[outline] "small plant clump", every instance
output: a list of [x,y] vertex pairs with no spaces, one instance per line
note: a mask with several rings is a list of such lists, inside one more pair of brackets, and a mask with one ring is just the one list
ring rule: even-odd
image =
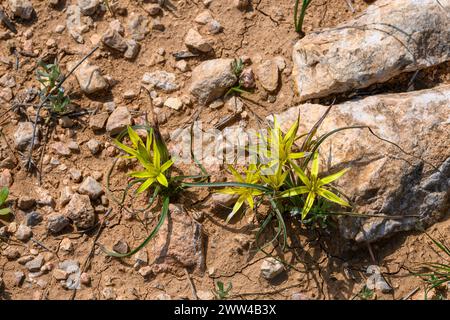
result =
[[[148,206],[140,211],[143,212],[147,211],[155,204],[160,203],[162,208],[158,223],[147,238],[136,248],[130,252],[125,254],[120,254],[115,252],[109,251],[102,247],[103,251],[112,256],[121,258],[133,255],[143,248],[153,238],[154,238],[168,215],[170,200],[178,194],[183,188],[181,183],[187,179],[207,179],[205,174],[190,176],[173,176],[171,170],[173,162],[168,151],[167,146],[158,129],[148,126],[136,126],[129,127],[116,138],[114,142],[118,148],[127,154],[122,158],[129,159],[136,159],[143,170],[130,172],[128,175],[132,178],[125,190],[121,201],[115,200],[122,206],[125,198],[129,190],[135,185],[139,185],[135,192],[137,194],[144,194],[151,190],[153,195],[149,199]],[[146,130],[146,136],[145,141],[139,136],[136,130]],[[131,144],[127,146],[122,140],[127,136]]]
[[234,59],[232,63],[231,62],[231,67],[238,80],[236,84],[229,89],[225,95],[226,96],[230,95],[231,94],[235,94],[239,95],[243,93],[249,93],[249,92],[243,89],[243,85],[241,82],[241,75],[244,69],[244,64],[242,60],[243,59],[237,58],[239,59]]
[[[428,263],[424,263],[423,267],[429,271],[425,273],[421,273],[415,274],[425,280],[426,284],[425,295],[425,299],[428,299],[428,293],[434,289],[438,290],[450,282],[450,248],[445,244],[434,239],[426,233],[428,237],[432,240],[433,244],[438,248],[443,255],[443,259],[447,262],[442,263],[434,262]],[[438,293],[436,296],[437,299],[442,299],[444,295]],[[445,292],[448,288],[444,288]]]
[[58,87],[59,82],[62,81],[63,76],[59,67],[58,64],[46,64],[40,60],[39,65],[40,69],[36,71],[37,80],[42,84],[42,88],[39,94],[42,100],[48,95],[48,102],[47,106],[51,112],[55,113],[60,114],[66,111],[66,108],[71,102],[69,97],[65,95],[65,91],[62,87]]
[[[120,201],[114,198],[122,207],[127,193],[136,185],[135,195],[150,192],[148,206],[139,212],[147,211],[158,202],[162,209],[158,223],[145,240],[137,248],[126,254],[121,254],[103,249],[107,254],[117,257],[126,257],[134,254],[144,247],[157,233],[169,213],[168,209],[170,201],[185,189],[198,187],[215,188],[217,193],[233,195],[238,197],[226,220],[228,223],[243,207],[253,210],[263,205],[267,205],[269,210],[256,235],[257,240],[274,219],[278,225],[275,239],[282,235],[284,247],[287,241],[287,232],[285,221],[287,217],[298,218],[305,226],[318,224],[323,227],[331,224],[328,217],[338,214],[346,214],[346,212],[332,212],[332,206],[350,207],[350,205],[332,183],[344,175],[347,169],[328,175],[321,174],[319,163],[319,146],[332,134],[352,127],[341,128],[320,136],[316,136],[318,128],[330,109],[326,113],[309,132],[298,135],[299,119],[284,134],[275,118],[273,127],[269,127],[267,136],[260,134],[259,139],[264,141],[263,147],[250,145],[245,149],[251,160],[242,175],[235,166],[229,165],[229,169],[234,178],[232,182],[208,182],[209,176],[203,166],[194,157],[194,161],[201,170],[201,174],[190,176],[172,176],[172,169],[174,163],[170,156],[166,145],[157,128],[146,126],[129,127],[117,137],[114,142],[118,148],[127,154],[123,158],[136,160],[142,170],[129,172],[130,180]],[[135,130],[146,130],[146,136],[143,140]],[[124,143],[124,138],[128,136],[129,144]],[[299,139],[303,139],[302,145],[297,145]],[[110,192],[108,174],[107,186]]]
[[361,300],[370,300],[374,298],[374,291],[370,289],[366,286],[365,285],[357,295]]
[[2,187],[4,188],[0,189],[0,216],[7,215],[12,212],[11,211],[9,207],[7,207],[5,208],[8,196],[9,196],[9,189],[6,187]]
[[[294,10],[294,24],[296,32],[302,37],[304,37],[305,33],[303,31],[303,24],[306,12],[312,0],[296,0]],[[302,1],[300,12],[299,9],[300,1]]]
[[[328,218],[333,215],[340,214],[345,214],[345,212],[332,212],[331,206],[350,207],[349,203],[332,184],[346,173],[347,168],[326,176],[320,173],[319,158],[319,147],[323,141],[333,133],[349,128],[338,129],[333,132],[316,137],[317,130],[324,116],[311,131],[303,134],[298,135],[299,119],[290,127],[286,134],[283,133],[279,124],[275,118],[273,127],[268,130],[267,137],[260,135],[258,139],[265,140],[263,146],[250,146],[247,151],[253,160],[240,174],[237,168],[230,165],[229,169],[235,181],[229,182],[207,183],[191,183],[185,184],[194,188],[199,186],[221,188],[215,192],[224,194],[235,195],[237,199],[226,220],[228,222],[246,205],[251,211],[266,203],[271,209],[260,226],[257,236],[257,239],[274,218],[278,222],[277,237],[283,234],[283,248],[286,244],[287,236],[285,221],[287,217],[298,218],[305,225],[318,223],[322,226],[329,223]],[[303,137],[303,144],[297,147],[296,142]]]
[[219,281],[216,282],[217,288],[213,290],[215,294],[217,299],[220,300],[224,300],[228,298],[229,294],[232,289],[232,284],[233,283],[229,282],[227,287],[225,290],[225,286],[223,282]]

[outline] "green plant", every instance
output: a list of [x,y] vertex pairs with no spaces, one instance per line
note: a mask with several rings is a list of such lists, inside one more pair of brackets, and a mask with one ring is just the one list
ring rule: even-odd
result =
[[236,76],[238,80],[236,84],[229,89],[225,95],[226,96],[227,96],[234,93],[235,94],[249,93],[249,92],[243,89],[241,84],[239,80],[244,68],[244,64],[241,58],[237,59],[234,59],[232,63],[231,62],[231,67],[233,72]]
[[425,233],[432,241],[435,246],[441,251],[444,256],[443,259],[446,261],[443,263],[434,262],[430,263],[424,263],[422,266],[430,271],[426,273],[416,273],[416,275],[424,279],[425,282],[427,283],[425,291],[425,299],[427,299],[430,291],[434,289],[438,289],[445,284],[450,282],[450,248],[445,244],[434,239],[427,233]]
[[[328,216],[332,215],[331,204],[346,207],[350,206],[348,202],[336,194],[336,188],[329,185],[346,173],[347,169],[325,176],[319,172],[319,146],[332,132],[317,137],[317,129],[327,114],[325,114],[318,122],[311,131],[298,135],[299,120],[295,121],[286,134],[283,133],[276,119],[274,119],[274,126],[268,129],[267,136],[260,134],[259,139],[263,141],[263,145],[251,146],[247,150],[253,162],[244,169],[244,176],[240,175],[237,168],[229,166],[230,171],[234,178],[233,182],[203,183],[185,183],[184,186],[195,187],[207,187],[222,188],[216,192],[239,196],[227,219],[227,223],[246,203],[252,211],[256,206],[264,204],[269,205],[269,212],[260,226],[257,235],[257,239],[274,218],[278,223],[276,238],[282,234],[285,246],[287,235],[285,220],[289,215],[293,217],[300,216],[301,222],[310,224],[314,222],[327,221]],[[296,141],[303,139],[301,146],[297,146]],[[333,132],[339,132],[342,128]]]
[[[294,24],[296,32],[300,34],[301,38],[302,37],[304,36],[303,27],[304,18],[308,7],[312,1],[312,0],[296,0],[294,10]],[[300,11],[299,10],[299,5],[300,1],[302,1],[302,3]]]
[[0,216],[9,214],[11,212],[10,208],[2,208],[5,207],[9,193],[9,189],[6,187],[2,187],[4,188],[0,189]]
[[51,111],[59,114],[63,113],[66,109],[67,105],[70,104],[70,98],[66,96],[63,87],[57,87],[59,83],[63,78],[59,67],[57,64],[46,64],[40,60],[39,65],[40,68],[36,71],[37,80],[41,83],[42,87],[40,94],[41,100],[48,95],[48,100]]
[[[148,212],[153,205],[161,205],[161,213],[158,221],[156,225],[145,240],[136,248],[125,254],[121,254],[108,250],[101,245],[102,250],[108,255],[120,258],[133,255],[146,246],[149,241],[154,238],[167,217],[169,213],[169,208],[170,200],[177,196],[183,189],[180,184],[187,179],[199,179],[203,180],[207,177],[206,172],[202,166],[198,164],[204,173],[192,176],[173,176],[171,170],[173,163],[168,151],[167,146],[157,128],[147,126],[141,126],[127,127],[113,142],[119,149],[127,154],[123,158],[136,160],[142,170],[130,172],[129,175],[131,180],[126,187],[121,200],[113,198],[122,208],[127,193],[136,185],[140,186],[135,190],[135,194],[145,194],[151,190],[153,194],[148,197],[148,206],[140,211],[141,212]],[[135,130],[146,130],[145,143]],[[127,137],[130,143],[126,145],[123,141]],[[107,185],[108,192],[110,191],[108,174]]]
[[357,295],[360,299],[364,300],[368,300],[372,299],[374,295],[374,291],[370,289],[366,286],[365,285]]
[[230,292],[232,288],[232,284],[233,283],[229,282],[227,288],[225,289],[224,283],[220,281],[216,281],[217,289],[214,289],[214,292],[218,300],[224,300],[229,296],[229,292]]

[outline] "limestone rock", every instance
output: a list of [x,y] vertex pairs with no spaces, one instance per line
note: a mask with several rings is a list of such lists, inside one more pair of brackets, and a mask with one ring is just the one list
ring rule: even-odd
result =
[[48,216],[47,221],[47,230],[55,234],[60,232],[61,231],[70,224],[70,221],[64,216],[60,214],[52,214]]
[[212,51],[212,47],[208,40],[203,37],[198,31],[192,28],[190,29],[189,29],[185,37],[185,44],[188,49],[205,53]]
[[89,26],[85,24],[82,19],[81,10],[79,6],[75,5],[69,5],[67,8],[66,26],[69,33],[76,42],[82,44],[84,43],[84,37],[81,35],[89,30]]
[[83,182],[80,186],[78,190],[81,194],[83,194],[88,195],[90,199],[96,199],[100,197],[103,193],[102,185],[93,178],[89,176]]
[[169,207],[170,213],[158,233],[154,243],[153,251],[156,258],[153,267],[155,273],[167,271],[174,272],[187,268],[195,268],[203,272],[205,261],[203,243],[202,225],[192,220],[181,205],[175,205],[171,204]]
[[[319,130],[320,135],[342,127],[358,125],[370,126],[374,133],[400,146],[408,155],[392,144],[379,140],[366,129],[354,129],[342,131],[334,135],[322,144],[322,150],[329,150],[332,157],[328,160],[330,173],[347,166],[351,169],[336,182],[342,191],[352,197],[357,212],[373,214],[419,216],[393,220],[382,218],[371,218],[365,219],[350,217],[340,219],[340,229],[344,237],[359,242],[372,242],[389,236],[396,232],[414,229],[419,223],[426,226],[434,222],[441,216],[449,213],[450,180],[450,150],[448,146],[450,139],[449,115],[450,111],[450,85],[444,85],[437,88],[401,94],[389,94],[373,96],[340,104],[333,107]],[[292,108],[276,117],[283,129],[288,129],[300,111],[301,122],[299,132],[308,132],[328,108],[322,105],[304,104],[298,107]]]
[[109,117],[106,125],[106,129],[112,136],[118,134],[125,129],[126,129],[127,126],[131,125],[131,115],[127,108],[128,107],[118,107],[113,111]]
[[78,7],[80,7],[81,13],[84,15],[89,16],[94,14],[98,8],[99,6],[99,0],[78,0]]
[[[107,89],[109,85],[105,78],[102,75],[99,67],[91,64],[87,61],[84,61],[74,72],[79,84],[82,91],[87,94],[91,94],[99,92]],[[76,64],[76,62],[72,62],[67,64],[68,70],[72,70],[72,69]]]
[[448,16],[449,7],[445,8],[441,6],[439,2],[434,0],[380,0],[368,7],[366,11],[357,18],[332,28],[322,30],[310,33],[296,43],[293,50],[293,76],[300,99],[305,100],[365,87],[375,83],[382,83],[403,72],[413,71],[439,64],[450,59],[450,20]]
[[270,280],[274,278],[280,274],[284,271],[284,265],[279,261],[273,258],[266,258],[261,265],[261,274],[265,279]]
[[32,5],[31,1],[27,0],[9,0],[9,7],[14,16],[16,16],[22,18],[22,19],[27,20],[31,18],[34,11],[33,5]]
[[109,116],[107,112],[103,112],[92,116],[91,117],[89,120],[89,127],[93,130],[102,130],[104,127]]
[[106,33],[103,35],[101,39],[104,44],[108,47],[123,53],[127,50],[128,46],[126,41],[119,32],[113,29],[108,29]]
[[95,217],[94,210],[90,202],[89,196],[86,195],[74,194],[71,200],[66,207],[66,216],[73,221],[77,228],[83,229],[87,229],[95,225]]
[[273,60],[266,60],[260,64],[256,70],[256,74],[259,81],[265,90],[272,92],[276,90],[278,86],[279,78],[279,69],[277,63]]
[[179,110],[182,108],[183,104],[180,98],[174,97],[170,97],[165,101],[164,106],[178,111]]
[[130,34],[133,40],[139,41],[143,40],[148,33],[149,31],[148,24],[148,20],[145,16],[138,14],[132,13],[128,21],[128,26],[127,24],[129,34]]
[[236,83],[237,78],[232,69],[231,64],[233,60],[231,59],[214,59],[203,62],[192,71],[192,77],[190,91],[202,104],[206,104],[222,96],[232,86]]
[[[31,142],[33,133],[33,123],[31,122],[20,122],[18,125],[16,130],[14,134],[15,144],[18,150],[24,150],[28,148]],[[39,137],[40,133],[39,128],[36,128],[36,134],[34,143],[35,145],[39,145]]]
[[162,71],[157,71],[153,72],[144,74],[142,80],[143,83],[149,85],[151,89],[155,88],[163,91],[169,93],[178,90],[180,86],[176,82],[176,78],[175,74]]

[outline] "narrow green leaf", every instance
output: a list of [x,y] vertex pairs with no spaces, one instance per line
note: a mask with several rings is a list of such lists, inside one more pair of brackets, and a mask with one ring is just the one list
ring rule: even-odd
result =
[[170,201],[169,197],[165,197],[163,200],[163,204],[160,219],[158,223],[147,238],[137,247],[128,253],[122,254],[117,253],[113,251],[109,251],[107,250],[102,246],[100,246],[101,250],[106,254],[110,256],[121,258],[132,256],[138,252],[148,244],[148,242],[154,238],[159,230],[163,224],[168,214],[169,205],[169,201]]

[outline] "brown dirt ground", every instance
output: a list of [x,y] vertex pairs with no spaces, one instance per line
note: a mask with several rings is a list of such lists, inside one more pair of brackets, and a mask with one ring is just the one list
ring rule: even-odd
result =
[[[201,191],[184,200],[190,214],[198,210],[205,210],[206,216],[203,225],[208,241],[206,262],[207,270],[215,268],[213,275],[195,273],[191,275],[197,290],[212,290],[216,280],[233,283],[232,297],[239,299],[290,299],[291,294],[300,292],[312,299],[352,299],[365,284],[364,270],[372,261],[367,247],[349,250],[333,232],[300,230],[293,225],[288,251],[280,254],[290,265],[287,272],[273,283],[260,278],[260,264],[265,254],[251,250],[239,251],[239,243],[254,236],[248,225],[250,217],[225,226],[224,215],[208,215],[208,209],[188,205],[208,195],[206,191]],[[292,16],[293,0],[265,0],[253,1],[253,10],[245,14],[234,8],[231,0],[213,1],[210,10],[223,26],[224,32],[208,37],[213,41],[216,58],[245,56],[267,58],[280,55],[285,58],[287,65],[275,103],[266,103],[264,95],[258,91],[252,97],[259,103],[246,106],[262,117],[283,110],[296,103],[290,75],[292,45],[299,38],[293,29]],[[176,73],[183,83],[188,84],[189,73],[182,74],[174,67],[175,61],[171,53],[184,49],[183,38],[187,30],[195,24],[193,20],[204,8],[201,1],[172,1],[177,9],[170,12],[166,10],[162,21],[166,27],[165,32],[152,31],[141,43],[142,48],[136,60],[131,62],[102,50],[90,60],[118,82],[108,94],[87,97],[79,93],[78,85],[72,77],[66,84],[66,88],[80,108],[91,109],[97,107],[99,102],[115,101],[117,105],[125,105],[139,116],[149,110],[149,98],[144,90],[140,91],[140,83],[144,72],[160,69]],[[107,285],[115,288],[119,298],[155,299],[157,295],[164,292],[175,298],[192,298],[191,289],[186,275],[160,274],[146,281],[131,267],[128,260],[121,261],[107,257],[97,249],[88,272],[92,278],[92,285],[78,290],[74,299],[103,299],[101,292]],[[416,299],[423,295],[424,283],[408,272],[422,262],[440,260],[425,234],[417,233],[402,234],[372,246],[372,250],[387,280],[395,289],[393,294],[385,295],[377,293],[377,299],[400,299],[417,287],[421,289],[412,298]],[[47,8],[46,1],[32,1],[38,18],[29,24],[17,24],[20,33],[13,38],[20,47],[23,43],[25,30],[33,29],[33,48],[41,54],[47,50],[46,43],[51,38],[56,41],[58,50],[68,52],[61,60],[62,67],[70,60],[80,59],[91,47],[90,36],[104,32],[112,18],[108,12],[95,18],[94,28],[84,35],[86,41],[85,45],[78,45],[65,31],[62,35],[52,32],[58,24],[65,25],[65,12]],[[63,135],[73,134],[81,148],[81,153],[60,160],[70,168],[77,168],[86,173],[96,171],[103,173],[103,186],[108,168],[114,160],[103,151],[99,156],[92,156],[84,143],[93,137],[104,143],[111,142],[107,134],[95,134],[87,127],[88,117],[79,117],[72,132],[57,126],[49,142],[53,141]],[[0,255],[0,276],[5,280],[6,290],[1,299],[71,299],[73,292],[64,289],[52,277],[51,273],[41,276],[47,283],[47,287],[25,284],[20,287],[13,286],[13,272],[24,268],[15,261],[10,261]],[[305,20],[305,31],[332,26],[356,16],[368,6],[367,1],[355,0],[353,14],[344,0],[318,0],[313,2]],[[148,233],[137,220],[128,220],[114,202],[110,201],[113,212],[109,225],[102,232],[98,242],[110,247],[119,239],[126,239],[131,247],[136,246]],[[91,249],[95,232],[82,234],[75,231],[56,236],[46,236],[45,223],[33,228],[34,237],[53,250],[57,250],[62,239],[67,236],[74,243],[74,252],[66,255],[59,253],[55,260],[75,259],[83,263]],[[37,84],[34,75],[37,59],[19,56],[20,68],[17,72],[0,63],[0,76],[6,73],[14,74],[17,83],[13,94]],[[22,163],[12,170],[14,181],[11,190],[11,199],[17,199],[38,184],[38,177],[27,175]],[[418,73],[416,87],[428,87],[448,81],[448,64]],[[195,105],[182,111],[166,111],[168,122],[161,126],[162,133],[168,133],[187,122],[196,109]],[[60,185],[73,184],[56,169],[42,174],[42,186],[50,191],[54,199],[58,199]],[[401,76],[386,84],[368,88],[365,92],[404,91],[411,74]],[[428,230],[433,237],[448,241],[450,222],[446,220],[436,224]],[[223,107],[219,110],[202,110],[199,119],[212,125],[228,113]],[[11,241],[8,245],[17,247],[24,256],[33,248],[45,253],[43,248],[31,242],[24,244]],[[11,146],[17,117],[11,114],[11,119],[3,127],[3,131]],[[114,173],[111,189],[116,190],[124,187],[125,172]],[[144,13],[138,1],[120,1],[127,11]],[[160,47],[165,49],[165,62],[155,65],[150,62]],[[123,99],[123,92],[130,89],[141,93],[132,101]],[[0,56],[15,61],[2,40]],[[199,63],[199,58],[187,60],[191,68]],[[0,108],[2,113],[10,107],[8,103],[1,103]],[[256,125],[251,115],[248,126]],[[126,17],[116,16],[126,25]],[[7,245],[1,241],[0,253]],[[330,101],[332,96],[320,102]],[[2,139],[3,149],[7,148]],[[267,248],[274,253],[276,249]]]

